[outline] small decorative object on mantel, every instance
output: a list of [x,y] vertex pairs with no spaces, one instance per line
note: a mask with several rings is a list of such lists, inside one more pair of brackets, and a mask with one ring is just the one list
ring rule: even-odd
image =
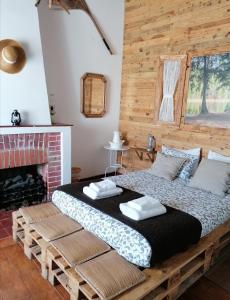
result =
[[20,72],[23,68],[26,62],[26,57],[25,52],[21,45],[16,41],[10,39],[6,39],[1,41],[0,42],[0,69],[5,72],[12,74]]
[[146,149],[148,152],[152,152],[155,148],[156,146],[156,142],[155,137],[150,134],[148,134],[147,142],[147,146]]
[[[105,37],[105,35],[100,27],[97,22],[95,18],[91,12],[85,0],[49,0],[49,9],[56,9],[60,8],[64,10],[69,14],[70,14],[69,10],[72,9],[78,9],[82,10],[89,16],[96,28],[104,44],[112,56],[113,54],[113,52],[108,42]],[[35,4],[36,7],[38,7],[41,1],[42,0],[37,0]]]
[[55,122],[54,118],[56,113],[55,108],[56,107],[52,104],[50,104],[49,109],[50,107],[50,111],[51,121],[53,125]]
[[11,115],[11,120],[12,126],[20,126],[21,121],[21,117],[19,112],[17,111],[19,110],[14,110]]

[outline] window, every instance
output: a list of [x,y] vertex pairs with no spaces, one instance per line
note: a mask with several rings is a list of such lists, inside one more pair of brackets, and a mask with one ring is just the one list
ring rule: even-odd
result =
[[185,123],[195,123],[209,126],[222,127],[226,127],[230,128],[230,53],[224,53],[220,54],[199,56],[192,57],[191,64],[191,68],[189,78],[189,82],[187,104],[185,118]]

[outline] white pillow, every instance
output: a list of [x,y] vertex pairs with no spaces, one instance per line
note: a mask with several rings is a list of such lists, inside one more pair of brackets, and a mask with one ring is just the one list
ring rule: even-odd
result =
[[230,163],[230,156],[225,156],[218,153],[210,150],[208,153],[208,159],[213,160],[215,160],[223,162]]
[[[201,148],[194,148],[186,150],[174,148],[172,149],[188,154],[199,157],[200,159],[200,156]],[[163,145],[162,146],[162,151],[163,153],[166,148],[168,149],[169,148]]]

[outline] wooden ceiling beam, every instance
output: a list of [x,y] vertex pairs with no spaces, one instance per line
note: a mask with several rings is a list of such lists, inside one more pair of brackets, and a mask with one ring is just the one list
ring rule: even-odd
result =
[[[48,0],[48,5],[49,9],[53,9],[53,7],[58,8],[65,10],[68,14],[70,13],[69,10],[74,9],[78,9],[82,10],[88,15],[95,26],[104,44],[112,56],[113,54],[113,52],[106,38],[104,33],[91,12],[85,0]],[[42,0],[37,0],[36,4],[35,5],[37,8],[41,1]]]

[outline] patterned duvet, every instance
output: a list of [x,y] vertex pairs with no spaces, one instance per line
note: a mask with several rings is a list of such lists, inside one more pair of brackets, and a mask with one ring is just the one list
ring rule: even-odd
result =
[[[188,187],[180,180],[178,179],[171,182],[161,178],[154,176],[146,171],[138,171],[119,176],[109,177],[119,185],[143,194],[155,197],[161,201],[161,203],[175,208],[190,214],[198,219],[202,225],[202,237],[210,232],[217,226],[227,221],[230,217],[230,193],[224,199],[204,191]],[[131,262],[139,266],[146,267],[150,267],[150,260],[152,253],[151,247],[148,242],[143,236],[133,229],[113,218],[105,214],[75,198],[61,191],[55,191],[52,200],[55,205],[65,214],[76,220],[86,229],[105,241],[121,255]]]

